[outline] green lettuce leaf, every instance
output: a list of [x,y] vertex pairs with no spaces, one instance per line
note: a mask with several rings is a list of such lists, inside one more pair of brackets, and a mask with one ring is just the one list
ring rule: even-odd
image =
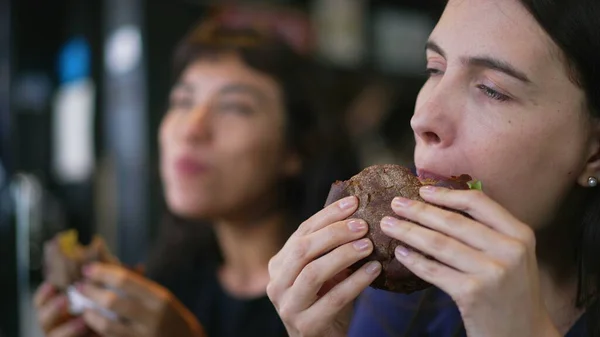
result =
[[474,180],[467,182],[468,185],[471,190],[479,190],[481,191],[483,189],[482,184],[483,183],[479,180]]

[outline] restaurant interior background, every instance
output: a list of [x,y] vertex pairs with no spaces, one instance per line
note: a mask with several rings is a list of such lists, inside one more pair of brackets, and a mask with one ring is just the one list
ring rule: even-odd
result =
[[332,111],[348,129],[363,166],[381,162],[410,162],[412,154],[412,136],[408,124],[417,91],[424,80],[424,43],[440,13],[443,0],[329,0],[247,1],[241,2],[186,0],[0,0],[0,336],[37,336],[30,305],[32,292],[41,282],[43,242],[58,232],[70,228],[76,228],[84,243],[95,233],[102,235],[119,258],[130,266],[142,262],[153,237],[162,207],[160,182],[158,178],[156,132],[167,101],[171,80],[170,54],[176,43],[198,20],[209,17],[228,25],[248,25],[277,31],[300,51],[315,56],[323,66],[322,80],[326,81],[336,108]]

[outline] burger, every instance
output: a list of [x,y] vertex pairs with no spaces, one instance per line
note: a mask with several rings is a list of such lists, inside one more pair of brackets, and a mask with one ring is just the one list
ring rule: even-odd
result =
[[382,266],[382,272],[370,285],[375,288],[401,293],[410,293],[428,288],[430,285],[411,272],[396,259],[394,252],[396,247],[404,244],[386,235],[381,231],[380,222],[383,217],[388,216],[399,218],[392,210],[391,203],[396,196],[419,201],[424,201],[419,194],[419,190],[422,186],[429,185],[461,190],[474,189],[481,189],[481,182],[475,181],[468,175],[453,176],[446,178],[418,177],[409,168],[399,165],[376,165],[367,168],[348,180],[333,183],[326,201],[325,207],[340,199],[350,196],[356,196],[359,201],[358,209],[348,218],[355,218],[362,219],[367,222],[369,228],[366,237],[372,241],[374,246],[372,254],[351,266],[351,270],[356,270],[369,261],[379,261]]
[[82,267],[86,264],[94,262],[116,263],[116,260],[109,251],[104,241],[99,237],[95,237],[89,245],[85,246],[80,244],[78,240],[78,233],[74,230],[69,230],[57,234],[54,238],[45,244],[44,249],[44,269],[46,281],[58,289],[65,290],[82,278],[81,271]]
[[75,284],[83,280],[82,269],[86,264],[97,262],[112,264],[119,264],[119,262],[110,252],[102,238],[96,236],[89,245],[83,245],[79,243],[77,230],[69,230],[64,232],[59,233],[44,246],[44,266],[45,280],[61,292],[67,295],[69,302],[69,312],[73,315],[77,315],[82,314],[85,309],[92,308],[99,310],[106,317],[112,319],[116,319],[116,315],[105,309],[100,307],[78,291]]

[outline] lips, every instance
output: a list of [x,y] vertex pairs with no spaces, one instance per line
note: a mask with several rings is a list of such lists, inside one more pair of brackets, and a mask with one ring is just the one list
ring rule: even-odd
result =
[[175,165],[175,169],[179,174],[186,175],[195,175],[203,173],[208,171],[209,167],[204,163],[194,158],[188,157],[187,155],[176,160]]
[[421,169],[417,168],[417,175],[420,180],[446,180],[450,178],[450,176],[447,176]]
[[[448,176],[443,175],[425,170],[417,169],[417,176],[421,183],[425,185],[434,185],[436,186],[454,189],[469,189],[474,182],[473,178],[467,174],[461,174],[457,176],[452,175]],[[476,185],[481,189],[480,185]]]

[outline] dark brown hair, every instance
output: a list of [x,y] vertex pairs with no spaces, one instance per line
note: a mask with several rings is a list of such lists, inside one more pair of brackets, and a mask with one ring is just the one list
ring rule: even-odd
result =
[[[593,121],[598,123],[600,116],[600,1],[596,0],[521,0],[521,2],[558,46],[564,55],[572,80],[576,84],[585,92],[587,101],[587,108]],[[589,192],[586,199],[584,215],[579,228],[579,242],[577,251],[578,283],[577,306],[587,310],[588,332],[589,336],[600,337],[600,304],[598,300],[598,292],[600,288],[600,191],[596,189]]]

